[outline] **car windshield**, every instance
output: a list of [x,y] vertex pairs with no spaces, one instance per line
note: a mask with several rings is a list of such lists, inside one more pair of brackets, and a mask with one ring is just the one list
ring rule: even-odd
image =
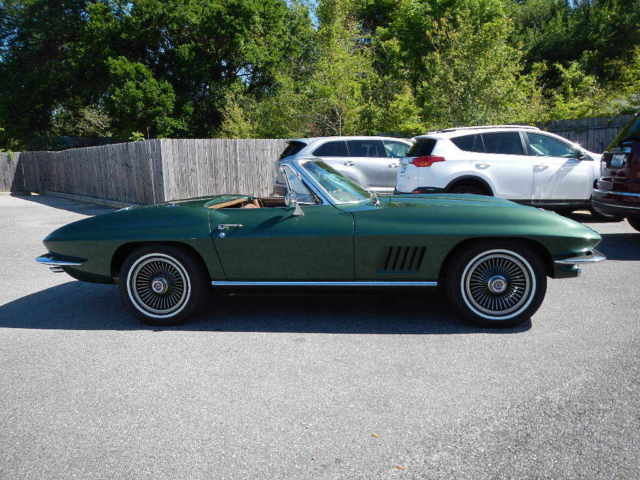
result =
[[322,161],[308,161],[303,164],[304,168],[313,178],[318,184],[322,186],[331,197],[335,203],[339,204],[361,202],[372,198],[370,193],[362,186],[338,172]]

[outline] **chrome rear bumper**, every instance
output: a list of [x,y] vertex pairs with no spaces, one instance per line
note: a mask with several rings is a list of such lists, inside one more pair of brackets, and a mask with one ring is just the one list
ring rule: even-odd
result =
[[35,259],[37,263],[50,267],[48,268],[54,273],[64,273],[64,267],[70,267],[83,265],[84,261],[79,259],[74,259],[63,257],[59,257],[52,254],[45,254]]

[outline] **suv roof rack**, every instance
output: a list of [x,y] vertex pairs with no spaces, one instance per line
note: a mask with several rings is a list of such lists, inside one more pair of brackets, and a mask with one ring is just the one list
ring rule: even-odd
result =
[[509,128],[517,128],[524,129],[539,130],[539,128],[534,126],[528,125],[519,125],[515,124],[513,125],[492,125],[478,126],[458,127],[439,130],[433,131],[428,133],[439,133],[454,132],[460,130],[490,129]]

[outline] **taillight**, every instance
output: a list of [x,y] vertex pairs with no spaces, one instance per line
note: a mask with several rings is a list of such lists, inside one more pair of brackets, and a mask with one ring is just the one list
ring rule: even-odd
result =
[[446,158],[439,156],[433,156],[429,155],[427,156],[423,156],[412,158],[410,162],[416,167],[429,167],[433,165],[433,163],[440,162],[444,162]]

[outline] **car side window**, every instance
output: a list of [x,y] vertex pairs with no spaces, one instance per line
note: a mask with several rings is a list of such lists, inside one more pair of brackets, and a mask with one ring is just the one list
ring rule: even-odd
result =
[[385,158],[386,154],[381,140],[349,140],[348,142],[349,156],[354,157],[374,157],[378,158],[380,157]]
[[402,158],[407,156],[407,153],[410,147],[410,145],[400,142],[384,140],[383,142],[387,157],[396,158]]
[[534,133],[527,133],[528,141],[528,147],[529,155],[540,156],[562,157],[565,158],[576,158],[578,154],[577,150],[572,146],[553,137],[546,135]]
[[302,150],[307,145],[303,142],[297,141],[290,141],[287,146],[281,154],[279,158],[282,159],[294,155]]
[[485,152],[485,150],[481,135],[466,135],[450,139],[460,150],[471,152]]
[[494,133],[487,133],[483,134],[483,137],[486,153],[518,155],[524,155],[523,147],[520,135],[518,132],[496,132]]
[[313,155],[317,156],[328,157],[344,157],[348,156],[347,146],[345,141],[328,141],[313,151]]
[[283,166],[280,171],[286,174],[287,185],[291,187],[296,196],[297,200],[300,204],[315,204],[317,203],[315,195],[310,191],[298,173],[288,166]]

